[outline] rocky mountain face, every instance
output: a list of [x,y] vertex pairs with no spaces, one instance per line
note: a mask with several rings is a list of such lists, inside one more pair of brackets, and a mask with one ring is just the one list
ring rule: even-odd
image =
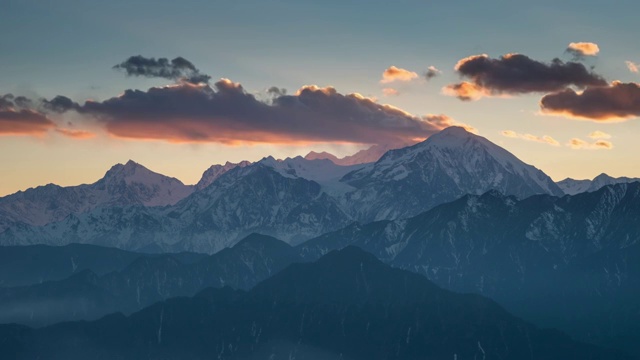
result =
[[454,200],[466,194],[481,194],[490,190],[497,190],[503,193],[523,198],[536,194],[563,195],[562,191],[550,178],[541,171],[524,163],[502,148],[479,136],[473,134],[460,127],[450,127],[420,143],[406,148],[388,151],[379,161],[346,175],[342,181],[358,189],[346,195],[352,211],[352,216],[363,222],[386,219],[395,219],[413,216],[434,206]]
[[[210,256],[187,256],[187,254],[139,255],[124,268],[103,274],[97,274],[90,268],[74,271],[71,276],[61,280],[43,282],[25,286],[0,288],[0,323],[17,323],[34,326],[42,326],[64,321],[96,319],[112,312],[130,313],[159,301],[178,296],[192,296],[205,288],[229,286],[238,289],[249,289],[259,282],[275,274],[292,263],[302,261],[297,252],[284,242],[264,235],[252,234],[235,245]],[[32,249],[30,253],[36,253],[39,249]]]
[[623,177],[615,178],[603,173],[591,180],[577,180],[568,178],[556,183],[562,189],[565,194],[572,195],[584,192],[591,192],[596,191],[604,186],[622,183],[627,183],[640,181],[640,178],[635,178]]
[[195,186],[195,190],[198,191],[204,189],[216,180],[222,175],[227,172],[237,167],[245,167],[251,165],[251,162],[247,161],[242,161],[238,163],[227,162],[223,165],[214,165],[205,171],[199,181]]
[[544,331],[509,314],[493,301],[477,295],[460,295],[441,289],[422,276],[386,266],[374,257],[351,247],[338,252],[331,252],[315,263],[293,265],[260,284],[249,292],[235,291],[228,288],[205,290],[193,298],[176,298],[158,303],[127,317],[121,314],[114,314],[92,322],[72,322],[36,329],[15,325],[0,325],[0,336],[3,340],[0,354],[3,358],[20,359],[35,359],[45,355],[52,359],[129,359],[152,358],[177,359],[289,359],[293,358],[316,359],[469,359],[473,358],[500,359],[624,359],[631,358],[617,352],[579,343],[556,331]]
[[493,191],[480,195],[468,195],[406,220],[380,221],[364,225],[356,224],[311,240],[300,246],[301,252],[306,259],[315,259],[333,249],[355,244],[392,265],[419,273],[441,286],[456,291],[481,293],[494,299],[516,314],[545,326],[557,327],[590,342],[619,346],[640,355],[640,332],[637,325],[640,321],[640,240],[640,183],[608,185],[595,192],[561,197],[545,195],[533,196],[522,200]]
[[88,212],[99,207],[126,206],[130,205],[153,206],[173,205],[193,192],[193,187],[185,185],[177,179],[168,177],[151,171],[139,164],[129,160],[125,165],[117,164],[108,171],[103,178],[93,184],[65,187],[51,184],[30,189],[0,198],[0,232],[15,224],[21,224],[39,226],[62,220],[72,214],[78,214]]

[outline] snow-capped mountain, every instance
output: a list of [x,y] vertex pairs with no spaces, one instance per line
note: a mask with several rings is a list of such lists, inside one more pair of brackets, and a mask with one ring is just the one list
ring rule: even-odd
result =
[[[173,205],[161,209],[147,206],[153,204],[173,203],[193,189],[175,181],[184,191],[169,191],[160,185],[168,180],[132,162],[125,165],[116,165],[99,183],[78,187],[82,189],[101,189],[110,196],[97,202],[89,195],[57,194],[49,200],[58,206],[66,201],[84,204],[84,208],[71,207],[50,220],[37,222],[16,222],[0,234],[0,245],[10,245],[86,243],[148,252],[167,251],[192,251],[212,253],[230,246],[249,233],[260,232],[296,244],[329,231],[335,230],[354,221],[367,222],[378,219],[394,219],[411,216],[440,204],[454,200],[468,193],[477,194],[493,189],[520,197],[541,193],[562,194],[561,190],[541,171],[523,163],[505,150],[461,128],[449,128],[416,145],[388,152],[376,163],[341,166],[327,160],[308,160],[300,157],[277,160],[269,156],[254,164],[229,164],[213,167],[206,172],[196,191]],[[42,213],[27,211],[25,218]]]
[[361,150],[354,154],[340,158],[339,158],[332,154],[327,152],[320,152],[320,153],[313,151],[309,152],[304,158],[308,160],[316,160],[327,159],[338,165],[346,166],[377,162],[387,151],[401,148],[414,144],[412,143],[396,143],[394,144],[380,144],[374,145],[366,149]]
[[203,189],[208,186],[225,173],[237,167],[246,167],[252,163],[248,161],[242,161],[238,163],[227,162],[223,165],[217,164],[212,166],[204,172],[199,182],[195,186],[195,190],[198,191]]
[[12,224],[19,223],[40,226],[63,219],[71,214],[78,214],[93,210],[98,207],[135,205],[152,206],[173,205],[193,192],[193,187],[185,185],[177,179],[158,174],[131,160],[124,164],[117,164],[107,171],[103,178],[92,184],[85,184],[77,186],[63,187],[52,184],[33,188],[0,198],[0,232]]
[[620,183],[627,183],[640,181],[640,178],[635,178],[623,177],[615,178],[603,173],[591,180],[587,179],[583,180],[576,180],[571,178],[567,178],[556,183],[563,190],[565,194],[572,195],[584,192],[591,192],[596,191],[604,186]]
[[562,190],[545,174],[540,170],[523,162],[507,151],[484,138],[473,134],[460,127],[450,127],[413,146],[387,152],[380,160],[344,176],[341,181],[358,189],[348,194],[346,203],[351,204],[352,216],[362,221],[399,218],[413,216],[436,205],[452,201],[466,194],[481,194],[490,190],[497,190],[503,193],[521,198],[536,194],[563,195]]
[[[41,226],[18,224],[0,233],[0,245],[18,245],[39,244],[62,245],[75,242],[115,247],[146,252],[171,251],[190,251],[213,253],[232,245],[253,231],[274,236],[290,243],[297,243],[344,226],[353,221],[342,209],[336,200],[325,192],[319,183],[286,172],[285,162],[275,164],[270,158],[264,161],[245,167],[236,167],[221,176],[209,186],[192,194],[173,206],[161,208],[146,207],[140,205],[99,207],[89,212],[71,215],[60,221]],[[315,170],[325,170],[338,166],[327,161],[330,166],[322,166],[322,161],[309,162],[319,166]],[[321,173],[328,182],[334,177],[327,171]],[[307,168],[307,174],[312,174],[315,168]]]

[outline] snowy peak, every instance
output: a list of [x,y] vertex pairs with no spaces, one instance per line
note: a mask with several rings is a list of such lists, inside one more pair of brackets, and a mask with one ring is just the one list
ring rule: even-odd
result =
[[640,181],[640,178],[619,177],[617,178],[612,177],[604,173],[602,173],[591,180],[587,179],[583,180],[576,180],[571,178],[567,178],[561,181],[557,182],[557,184],[563,191],[566,195],[573,195],[585,192],[594,192],[607,185],[619,184]]
[[305,156],[305,159],[312,160],[327,159],[338,165],[347,166],[377,162],[387,151],[412,145],[414,143],[404,142],[406,143],[382,144],[374,145],[366,149],[361,150],[352,155],[339,158],[334,155],[327,152],[322,152],[320,153],[312,151]]
[[196,191],[202,190],[211,184],[215,181],[221,176],[231,170],[237,167],[245,167],[251,165],[252,163],[248,161],[242,161],[238,163],[232,163],[227,161],[224,165],[217,164],[212,166],[204,172],[202,176],[200,181],[195,185]]
[[323,191],[331,195],[337,195],[353,189],[353,188],[339,180],[347,173],[363,168],[364,164],[360,164],[347,166],[338,165],[327,159],[321,159],[309,160],[300,156],[278,160],[270,156],[258,161],[258,164],[269,167],[275,170],[284,177],[293,178],[301,178],[315,182],[321,185]]
[[364,220],[392,219],[411,216],[440,204],[452,201],[466,194],[481,194],[491,190],[496,190],[504,194],[522,198],[537,194],[563,195],[562,191],[548,176],[538,169],[523,162],[504,149],[494,144],[485,138],[471,133],[460,127],[449,127],[420,143],[405,148],[389,151],[377,162],[345,175],[341,180],[359,190],[349,195],[348,201],[354,204],[358,212],[354,217]]

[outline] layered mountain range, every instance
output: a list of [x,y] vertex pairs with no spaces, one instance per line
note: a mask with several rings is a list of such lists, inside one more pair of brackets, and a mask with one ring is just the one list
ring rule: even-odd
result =
[[[274,236],[290,243],[296,244],[356,221],[363,223],[383,219],[397,219],[416,215],[437,205],[451,201],[467,194],[481,194],[492,189],[521,198],[536,194],[563,195],[562,190],[543,172],[522,162],[502,148],[459,127],[450,127],[420,143],[409,147],[389,151],[375,163],[340,166],[326,159],[308,160],[300,157],[277,160],[269,157],[255,163],[228,164],[207,170],[194,192],[172,205],[161,207],[148,206],[158,203],[127,202],[123,203],[100,203],[74,211],[68,210],[53,219],[36,223],[18,222],[19,212],[5,218],[17,220],[0,234],[0,244],[6,245],[87,243],[145,252],[172,251],[192,251],[212,253],[230,246],[254,231]],[[116,167],[128,172],[141,172],[139,165],[130,163]]]
[[37,359],[45,355],[50,359],[138,359],[142,358],[189,359],[217,358],[222,359],[420,359],[430,358],[543,359],[631,359],[624,354],[577,342],[557,331],[543,330],[511,315],[494,302],[481,296],[456,294],[442,289],[421,276],[386,266],[373,256],[353,247],[330,253],[312,264],[294,264],[259,284],[248,292],[236,291],[229,288],[205,290],[192,298],[176,298],[160,302],[130,316],[114,314],[92,322],[69,322],[38,329],[15,325],[0,325],[0,357],[11,359]]

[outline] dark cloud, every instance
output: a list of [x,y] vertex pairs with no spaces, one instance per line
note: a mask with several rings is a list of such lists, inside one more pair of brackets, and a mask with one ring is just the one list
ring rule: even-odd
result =
[[8,109],[14,107],[14,101],[13,103],[14,96],[11,94],[6,94],[1,96],[0,97],[0,110]]
[[267,89],[267,93],[272,96],[277,97],[287,95],[287,90],[284,88],[280,88],[273,86]]
[[540,62],[520,54],[508,54],[496,59],[490,58],[486,55],[473,56],[460,60],[454,68],[461,76],[471,81],[450,85],[444,89],[447,94],[457,96],[464,101],[485,96],[492,96],[544,92],[553,92],[561,90],[569,86],[584,88],[588,86],[606,86],[607,82],[600,76],[588,70],[583,64],[576,62],[564,62],[557,58],[548,63]]
[[152,88],[147,91],[127,90],[120,96],[101,102],[87,102],[77,110],[82,113],[92,115],[104,123],[108,132],[115,136],[131,138],[157,139],[175,142],[215,142],[231,144],[246,142],[279,143],[334,142],[378,143],[388,144],[427,137],[443,128],[443,117],[433,119],[416,117],[392,106],[380,104],[373,100],[357,94],[342,95],[330,87],[305,86],[294,95],[280,95],[273,98],[269,103],[259,100],[245,91],[241,85],[227,80],[221,80],[212,86],[183,83],[171,86]]
[[154,78],[163,78],[172,80],[189,82],[194,84],[203,83],[208,83],[211,78],[209,75],[201,73],[191,62],[181,57],[177,57],[172,60],[165,58],[147,58],[140,55],[130,57],[125,61],[112,68],[119,70],[124,70],[128,76],[140,76]]
[[602,121],[627,119],[640,116],[640,85],[636,83],[627,83],[615,82],[611,85],[606,87],[590,87],[579,93],[571,89],[567,89],[546,95],[541,100],[540,104],[542,111],[546,113]]
[[428,81],[435,77],[436,77],[441,74],[441,71],[435,67],[430,65],[424,75],[427,80]]
[[55,128],[55,124],[43,114],[32,110],[17,110],[0,107],[0,135],[41,135],[45,133],[49,130]]
[[58,95],[51,100],[41,99],[42,107],[47,110],[58,113],[63,113],[72,110],[77,110],[79,107],[79,105],[67,97]]

